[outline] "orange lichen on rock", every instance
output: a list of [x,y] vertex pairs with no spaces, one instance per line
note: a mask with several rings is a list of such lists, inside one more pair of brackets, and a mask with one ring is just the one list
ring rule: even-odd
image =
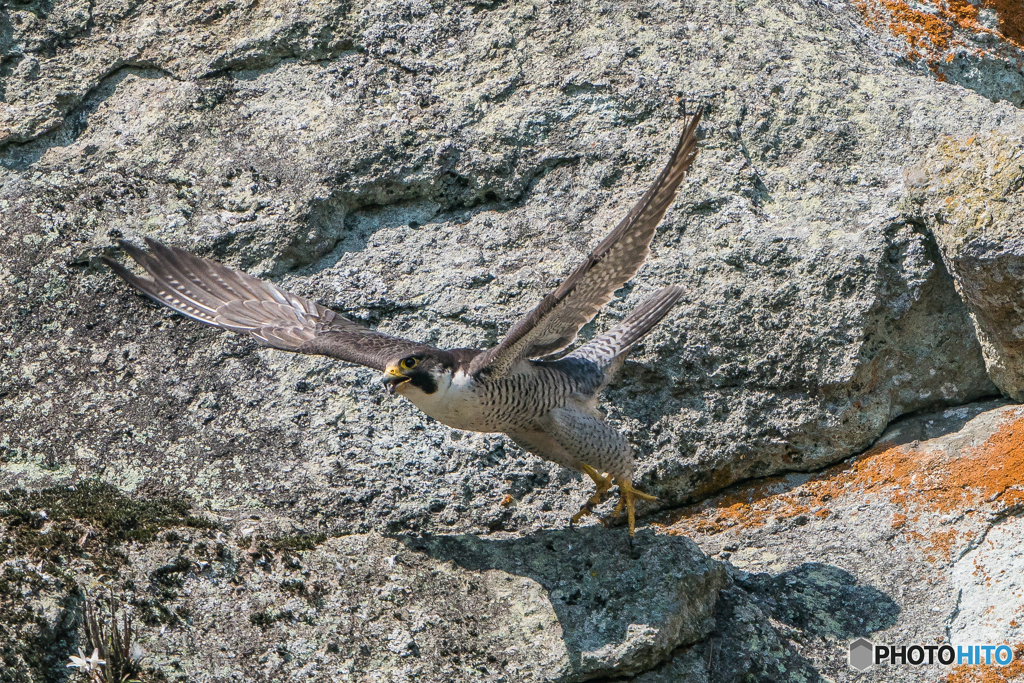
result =
[[[887,30],[892,36],[902,38],[908,45],[907,58],[913,61],[924,59],[938,76],[943,75],[936,65],[952,62],[955,48],[966,49],[969,34],[987,33],[1024,50],[1024,3],[1019,0],[985,0],[984,7],[994,10],[999,22],[999,30],[988,29],[979,22],[979,8],[967,0],[921,0],[913,6],[905,0],[852,0],[863,17],[866,25],[876,30]],[[973,50],[975,55],[984,54],[985,50]],[[961,39],[957,39],[959,30]],[[932,11],[925,11],[930,6]]]
[[938,64],[934,62],[928,64],[928,68],[935,74],[936,78],[939,82],[946,82],[947,78],[945,74],[940,69]]
[[1024,502],[1024,428],[1024,418],[1004,425],[981,446],[970,451],[964,457],[949,463],[950,485],[970,487],[986,502],[999,501],[1001,509],[1009,508]]
[[780,486],[785,486],[785,479],[773,476],[762,484],[744,492],[717,496],[702,504],[686,509],[673,522],[659,526],[670,534],[715,534],[735,526],[760,527],[772,519],[782,519],[812,513],[817,516],[820,511],[803,504],[789,491],[779,492]]
[[1018,644],[1012,647],[1014,654],[1013,661],[1006,666],[990,665],[959,665],[954,667],[952,672],[943,679],[943,683],[1009,683],[1024,680],[1024,644]]
[[978,8],[966,0],[947,0],[944,7],[941,9],[942,13],[955,21],[957,25],[974,30],[982,30],[983,28],[978,22]]
[[1024,4],[1019,0],[986,0],[984,6],[995,11],[999,21],[999,31],[1005,39],[1024,50]]
[[[735,526],[760,527],[774,519],[782,520],[804,516],[822,517],[829,515],[829,508],[851,498],[869,505],[872,498],[881,498],[897,508],[892,520],[893,529],[903,530],[926,515],[957,513],[985,507],[989,514],[1024,503],[1024,416],[1004,424],[982,445],[953,455],[942,449],[922,449],[913,444],[892,447],[878,446],[852,461],[811,476],[802,483],[792,483],[783,477],[775,477],[745,491],[721,495],[689,508],[661,528],[671,534],[716,534]],[[960,535],[953,529],[926,534],[908,528],[908,537],[918,540],[932,557],[948,560],[957,541],[968,541],[970,534]]]
[[902,0],[881,0],[882,5],[888,11],[890,18],[888,29],[895,36],[903,37],[910,46],[926,51],[943,50],[948,49],[953,33],[953,28],[942,16],[913,9]]
[[924,546],[927,560],[933,563],[940,559],[946,562],[950,561],[958,540],[970,541],[974,537],[974,533],[969,531],[965,533],[962,540],[958,529],[947,529],[949,530],[935,532],[922,537],[922,545]]

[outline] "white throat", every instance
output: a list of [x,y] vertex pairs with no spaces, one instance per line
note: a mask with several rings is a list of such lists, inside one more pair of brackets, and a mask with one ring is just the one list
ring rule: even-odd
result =
[[471,376],[460,370],[453,375],[449,373],[434,377],[439,389],[429,395],[410,383],[400,385],[398,392],[426,414],[444,424],[459,429],[477,431],[483,426],[481,407],[474,393],[475,383]]

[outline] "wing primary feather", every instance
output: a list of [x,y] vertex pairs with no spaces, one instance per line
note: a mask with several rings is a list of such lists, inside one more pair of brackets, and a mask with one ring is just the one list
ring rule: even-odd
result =
[[[219,302],[234,300],[266,299],[269,293],[273,299],[280,301],[280,296],[273,285],[240,273],[215,262],[198,257],[184,250],[167,246],[148,237],[146,241],[151,251],[150,263],[160,267],[162,271],[153,272],[154,276],[160,275],[166,280],[176,279],[183,286],[188,283],[209,295]],[[253,281],[251,285],[244,280],[249,278]],[[199,293],[192,292],[193,296]]]
[[485,372],[495,377],[504,375],[519,362],[557,352],[573,342],[580,328],[592,319],[620,287],[633,277],[647,258],[651,241],[661,220],[674,199],[679,185],[696,157],[698,150],[696,133],[703,113],[701,108],[689,121],[670,159],[648,191],[619,224],[553,292],[545,296],[533,310],[517,322],[499,344],[476,358],[471,368],[474,373]]
[[100,260],[136,289],[158,302],[188,317],[219,328],[248,334],[267,346],[289,351],[329,356],[383,370],[389,361],[414,350],[432,349],[432,347],[367,329],[318,304],[262,280],[178,248],[147,238],[149,253],[128,242],[118,242],[122,249],[147,272],[148,277],[137,276],[116,260],[103,256]]
[[137,277],[112,259],[104,257],[103,261],[115,269],[116,273],[142,292],[156,301],[188,316],[210,324],[215,324],[216,308],[203,301],[197,301],[186,295],[163,275],[159,262],[137,247],[128,243],[120,243],[121,248],[150,274],[150,278]]

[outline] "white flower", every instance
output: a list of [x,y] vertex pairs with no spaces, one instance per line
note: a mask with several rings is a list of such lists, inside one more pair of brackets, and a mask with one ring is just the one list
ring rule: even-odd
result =
[[100,665],[107,663],[99,658],[98,648],[95,648],[90,658],[86,658],[80,647],[78,650],[79,656],[77,657],[73,655],[69,657],[72,662],[66,666],[71,667],[80,668],[87,672],[96,672],[100,671]]

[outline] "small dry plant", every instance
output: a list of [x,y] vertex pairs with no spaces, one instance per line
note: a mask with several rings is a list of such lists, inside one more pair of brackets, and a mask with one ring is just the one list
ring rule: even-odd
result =
[[106,601],[106,611],[98,601],[87,595],[83,607],[86,651],[92,651],[92,658],[72,657],[72,666],[76,666],[89,676],[90,683],[137,683],[142,672],[141,661],[146,655],[136,641],[137,633],[129,615],[121,609],[120,601],[112,593]]

